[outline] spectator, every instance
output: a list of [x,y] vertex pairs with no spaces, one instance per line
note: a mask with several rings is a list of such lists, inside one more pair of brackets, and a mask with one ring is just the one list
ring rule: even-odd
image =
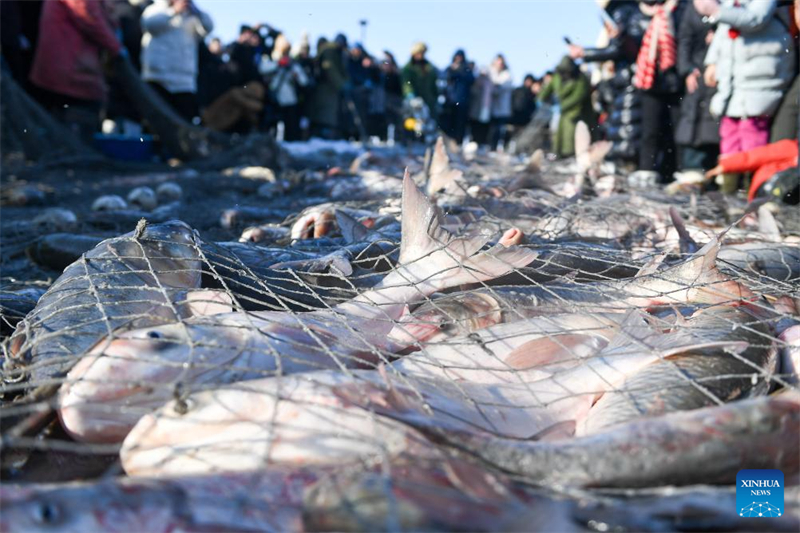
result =
[[[777,112],[772,126],[771,135],[771,142],[776,142],[783,139],[797,138],[800,118],[800,75],[796,75]],[[793,7],[793,22],[792,33],[796,46],[798,43],[798,33],[800,33],[800,0],[795,0]],[[794,53],[798,52],[797,45]]]
[[402,84],[399,67],[392,53],[384,49],[384,59],[381,64],[381,69],[384,76],[384,84],[386,96],[387,126],[394,126],[394,132],[398,131],[402,114]]
[[316,61],[317,78],[313,109],[312,126],[314,134],[324,138],[338,138],[340,134],[340,119],[342,91],[348,82],[348,78],[344,55],[347,44],[346,36],[339,34],[332,43],[325,43],[318,50]]
[[198,100],[200,105],[202,121],[209,128],[221,131],[246,133],[255,129],[258,125],[264,106],[265,87],[260,81],[252,80],[243,84],[237,83],[239,73],[234,62],[224,60],[224,54],[215,54],[201,45],[200,52],[198,91]]
[[681,168],[707,170],[713,167],[719,153],[719,121],[712,116],[709,109],[710,101],[714,94],[714,89],[706,85],[702,75],[704,59],[714,33],[713,29],[703,22],[702,18],[693,5],[688,5],[684,12],[678,34],[678,49],[677,68],[680,75],[685,81],[685,95],[681,104],[681,112],[675,135],[676,142],[681,148]]
[[35,2],[19,0],[5,0],[0,3],[0,38],[2,55],[16,81],[24,87],[28,87],[28,79],[32,65],[38,36],[42,2]]
[[489,76],[493,84],[492,103],[492,115],[489,139],[490,147],[493,149],[497,147],[498,143],[503,142],[505,137],[505,127],[512,115],[511,99],[513,90],[513,80],[511,72],[506,63],[503,54],[498,54],[492,63],[489,70]]
[[198,114],[197,85],[198,65],[198,44],[213,28],[213,23],[210,17],[196,7],[192,0],[158,0],[153,4],[146,8],[142,16],[142,27],[144,34],[142,41],[142,76],[173,108],[181,116],[188,121],[192,121]]
[[534,93],[534,84],[537,82],[533,75],[527,74],[524,79],[522,86],[515,88],[512,94],[512,116],[510,122],[518,131],[524,128],[530,121],[536,109],[536,96]]
[[797,66],[789,29],[789,21],[782,18],[785,12],[776,13],[776,0],[726,0],[720,5],[714,0],[697,0],[694,5],[699,13],[718,25],[706,59],[705,82],[718,90],[711,101],[711,112],[720,119],[720,152],[726,154],[750,150],[768,143],[770,121],[781,101],[783,94],[795,73]]
[[309,84],[309,80],[301,65],[290,57],[291,45],[281,33],[275,40],[271,59],[266,57],[261,62],[260,72],[269,78],[268,86],[278,107],[278,119],[284,123],[284,141],[296,141],[301,139],[300,121],[301,117],[300,102],[300,91]]
[[218,37],[215,37],[210,40],[208,47],[208,50],[212,55],[220,57],[224,54],[224,50],[221,41]]
[[365,126],[367,135],[385,138],[387,124],[386,115],[386,101],[385,76],[383,71],[375,62],[372,56],[365,54],[362,60],[362,66],[365,70],[366,74],[366,78],[362,89],[364,93],[365,107]]
[[367,86],[369,73],[364,61],[367,56],[366,52],[359,42],[349,49],[346,63],[349,80],[348,90],[344,94],[346,106],[342,118],[342,127],[346,138],[362,138],[366,133],[364,126],[366,119],[368,94],[372,88]]
[[436,68],[424,57],[428,49],[424,43],[418,42],[413,45],[411,52],[411,59],[403,68],[402,73],[403,93],[405,98],[420,97],[426,104],[433,120],[437,120],[437,87],[436,83],[438,75]]
[[756,196],[760,187],[764,185],[769,179],[777,173],[792,168],[798,168],[798,139],[785,139],[777,142],[761,146],[742,152],[722,154],[719,159],[719,164],[706,173],[707,178],[719,176],[731,173],[754,172],[748,195],[748,201],[752,201]]
[[588,78],[580,71],[575,63],[569,56],[565,56],[560,62],[552,79],[542,90],[539,96],[542,101],[549,101],[553,95],[557,98],[560,106],[560,118],[557,131],[555,136],[553,149],[559,157],[567,157],[575,153],[574,139],[577,122],[584,121],[591,129],[594,124],[594,113],[591,102],[591,88]]
[[41,11],[39,38],[30,75],[30,81],[39,91],[39,97],[44,105],[86,140],[91,140],[92,134],[98,129],[101,109],[106,96],[106,88],[100,53],[105,52],[116,58],[122,50],[120,41],[116,37],[104,2],[95,0],[60,0],[45,2]]
[[[471,140],[480,146],[488,144],[489,125],[491,120],[492,97],[493,91],[493,85],[487,68],[482,68],[472,87],[470,101],[470,132]],[[474,72],[474,63],[470,67]]]
[[258,71],[261,57],[260,49],[261,45],[261,39],[258,33],[251,27],[244,25],[240,27],[240,31],[236,41],[229,48],[229,61],[230,69],[233,75],[232,84],[243,86],[251,82],[257,81],[261,81],[261,77]]
[[298,63],[305,73],[308,83],[305,87],[300,87],[298,91],[299,102],[301,117],[300,124],[302,139],[307,140],[310,135],[310,120],[312,109],[311,107],[314,88],[315,72],[314,61],[310,53],[310,46],[307,33],[304,32],[300,41],[293,50],[293,58]]
[[581,59],[585,62],[605,63],[610,61],[613,65],[613,76],[598,83],[597,92],[599,103],[607,115],[603,128],[606,138],[614,143],[608,155],[609,159],[638,162],[642,121],[641,95],[632,82],[633,76],[633,69],[647,24],[646,17],[636,2],[610,2],[606,1],[603,6],[608,15],[604,23],[605,29],[609,39],[608,45],[601,48],[586,48],[573,44],[569,45],[569,55],[574,59]]
[[676,68],[677,61],[676,26],[680,19],[679,0],[644,0],[639,3],[639,8],[646,18],[647,26],[636,58],[636,70],[632,84],[641,91],[642,108],[642,138],[639,156],[639,170],[663,181],[669,181],[677,167],[677,157],[674,133],[680,114],[680,102],[682,90],[682,84]]
[[441,120],[442,128],[445,133],[460,144],[464,139],[469,118],[469,108],[471,87],[474,81],[474,76],[467,63],[464,50],[457,50],[453,56],[451,64],[445,71],[445,79],[446,83],[444,107]]

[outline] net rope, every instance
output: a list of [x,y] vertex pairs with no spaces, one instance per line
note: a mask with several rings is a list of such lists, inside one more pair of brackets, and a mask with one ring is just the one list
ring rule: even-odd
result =
[[[68,267],[26,316],[3,305],[5,323],[16,328],[4,341],[0,415],[6,484],[79,479],[111,491],[127,486],[132,513],[146,505],[178,507],[170,498],[148,500],[160,491],[181,495],[183,525],[203,522],[203,506],[262,510],[231,523],[274,531],[300,524],[310,529],[391,530],[424,527],[500,530],[528,526],[544,529],[578,523],[588,527],[637,527],[636,512],[657,526],[665,508],[678,517],[694,504],[724,527],[723,501],[734,499],[729,468],[697,470],[698,458],[690,453],[684,467],[665,442],[712,439],[696,432],[703,418],[727,417],[730,427],[751,416],[751,435],[730,453],[765,455],[757,467],[796,469],[797,463],[767,454],[775,442],[797,453],[798,371],[786,365],[798,359],[797,331],[800,303],[800,212],[784,205],[775,216],[783,231],[778,238],[755,230],[756,215],[735,199],[644,190],[616,192],[608,197],[568,198],[534,189],[485,194],[519,171],[512,158],[486,157],[452,163],[464,171],[460,180],[481,190],[473,196],[436,195],[450,238],[438,233],[425,253],[401,265],[401,223],[410,206],[397,204],[402,183],[389,169],[410,161],[388,152],[369,169],[387,174],[385,199],[333,203],[316,213],[328,213],[331,232],[319,238],[280,238],[270,243],[214,242],[182,223],[141,224],[131,233],[105,240]],[[624,464],[626,452],[610,444],[628,434],[656,462],[676,461],[671,473]],[[522,265],[506,260],[495,244],[510,227],[522,230],[530,259]],[[679,213],[697,242],[692,250],[681,252],[668,209]],[[25,233],[5,224],[3,262],[19,255]],[[354,213],[365,236],[345,241],[335,211]],[[54,458],[82,458],[80,474],[46,472]],[[556,184],[575,173],[554,162],[540,172]],[[302,222],[306,210],[277,225],[287,231]],[[787,488],[787,511],[797,513],[799,496]],[[80,489],[54,484],[46,494]],[[708,462],[723,461],[710,443]],[[574,459],[572,468],[563,472],[564,456]]]

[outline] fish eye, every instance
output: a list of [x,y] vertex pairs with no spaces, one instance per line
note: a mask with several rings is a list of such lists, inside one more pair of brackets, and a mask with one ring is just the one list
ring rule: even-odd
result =
[[35,518],[39,523],[49,525],[55,524],[59,521],[61,513],[59,508],[56,504],[49,502],[43,502],[35,509]]
[[162,334],[156,330],[152,330],[147,333],[148,337],[152,339],[158,339],[162,338]]

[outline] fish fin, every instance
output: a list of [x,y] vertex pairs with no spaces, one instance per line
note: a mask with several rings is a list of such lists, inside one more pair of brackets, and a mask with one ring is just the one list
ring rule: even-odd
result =
[[429,167],[428,176],[429,178],[446,171],[449,170],[449,165],[450,161],[445,148],[443,136],[439,136],[436,141]]
[[339,228],[345,241],[349,244],[362,241],[369,235],[369,230],[356,219],[345,212],[340,210],[336,210],[335,215]]
[[189,316],[207,316],[232,312],[233,310],[233,299],[224,291],[218,290],[207,289],[187,292],[183,307]]
[[780,242],[781,238],[780,231],[776,221],[772,213],[766,204],[758,207],[758,221],[759,231],[769,237],[769,239],[775,242]]
[[432,204],[414,183],[406,170],[403,186],[402,213],[402,235],[399,260],[406,274],[412,274],[412,280],[405,278],[405,282],[427,283],[437,290],[479,281],[483,281],[504,275],[514,269],[528,265],[537,255],[536,251],[516,246],[506,246],[499,244],[484,252],[479,251],[493,236],[488,232],[477,232],[461,237],[456,237],[442,227],[442,217],[440,209]]
[[542,149],[537,149],[531,156],[526,167],[526,171],[530,173],[536,173],[540,172],[543,164],[545,154]]
[[466,194],[454,188],[455,182],[463,177],[463,172],[450,168],[450,161],[446,151],[443,138],[440,136],[437,140],[434,150],[429,169],[426,191],[430,195],[436,194],[444,190],[448,190],[460,195]]
[[592,144],[589,153],[592,166],[600,165],[613,147],[613,142],[609,141],[599,141]]
[[686,228],[684,220],[674,207],[670,207],[669,211],[672,222],[679,236],[680,248],[681,253],[695,253],[700,248],[696,241],[692,238]]
[[[538,338],[525,343],[511,351],[504,360],[507,365],[517,370],[523,370],[566,361],[576,359],[575,348],[591,343],[598,343],[599,338],[593,335],[585,334],[566,334],[554,336]],[[604,346],[598,346],[599,350]]]
[[372,152],[366,151],[354,158],[350,165],[349,170],[349,174],[358,174],[362,167],[363,163],[367,161],[372,155]]
[[590,154],[591,134],[586,123],[582,121],[579,121],[576,126],[575,133],[575,147],[576,159],[581,173],[584,173],[590,169],[592,165]]
[[575,420],[566,420],[557,422],[550,426],[529,437],[528,440],[539,441],[547,441],[558,440],[573,437],[575,434],[577,424]]
[[667,254],[663,253],[655,256],[648,261],[637,273],[634,277],[642,277],[651,275],[655,273],[663,262]]

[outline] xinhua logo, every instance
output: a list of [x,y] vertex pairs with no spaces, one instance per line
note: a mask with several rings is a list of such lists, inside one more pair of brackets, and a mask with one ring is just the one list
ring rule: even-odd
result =
[[737,488],[736,493],[737,514],[741,517],[779,517],[783,515],[784,509],[784,474],[780,470],[772,469],[765,469],[761,470],[754,469],[738,471],[736,484]]

